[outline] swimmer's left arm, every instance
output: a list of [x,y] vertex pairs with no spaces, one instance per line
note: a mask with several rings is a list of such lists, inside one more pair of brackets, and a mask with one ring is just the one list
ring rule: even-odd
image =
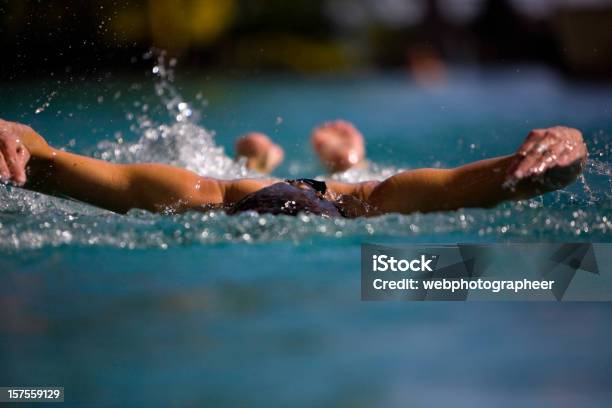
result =
[[442,169],[428,168],[412,170],[399,173],[381,182],[374,187],[367,198],[367,202],[371,207],[374,215],[397,212],[406,214],[416,212],[448,211],[468,207],[490,207],[508,199],[524,197],[502,187],[506,178],[505,173],[514,160],[514,156],[508,156],[480,161],[453,169]]
[[453,169],[420,169],[402,172],[383,181],[341,186],[344,190],[352,186],[355,195],[371,206],[373,215],[395,212],[404,213],[442,211],[454,210],[466,207],[490,207],[508,200],[523,199],[561,188],[574,181],[581,171],[587,156],[587,150],[579,130],[563,127],[533,130],[514,155],[479,161]]

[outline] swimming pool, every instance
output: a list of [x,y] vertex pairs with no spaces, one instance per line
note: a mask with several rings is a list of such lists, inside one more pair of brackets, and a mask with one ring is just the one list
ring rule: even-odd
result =
[[[371,169],[341,176],[351,180],[383,176],[399,168],[454,165],[514,151],[530,129],[562,123],[582,129],[592,154],[585,179],[562,191],[537,199],[490,209],[426,215],[390,216],[365,220],[323,220],[307,216],[295,218],[244,215],[230,218],[222,214],[189,214],[165,217],[135,211],[123,217],[78,204],[0,187],[0,254],[1,384],[65,386],[68,405],[86,402],[96,405],[191,406],[231,404],[288,405],[401,406],[451,404],[606,406],[611,402],[610,304],[372,303],[359,301],[359,252],[361,242],[400,243],[575,241],[610,242],[611,216],[612,86],[568,82],[541,68],[521,67],[510,70],[458,70],[443,88],[419,89],[402,74],[368,75],[346,78],[219,78],[184,74],[172,85],[141,78],[112,78],[77,84],[52,82],[15,84],[1,93],[2,116],[30,123],[55,145],[113,160],[163,160],[215,176],[230,177],[247,174],[218,148],[224,145],[229,152],[235,136],[250,129],[267,132],[285,148],[287,160],[276,173],[280,176],[314,176],[322,173],[306,140],[312,126],[327,119],[344,118],[354,121],[366,137]],[[191,109],[192,119],[175,118]]]

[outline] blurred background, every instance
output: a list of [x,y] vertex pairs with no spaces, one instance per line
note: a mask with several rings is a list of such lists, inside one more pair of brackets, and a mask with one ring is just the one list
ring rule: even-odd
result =
[[164,50],[179,58],[181,65],[229,73],[257,73],[270,70],[303,73],[326,73],[386,69],[404,69],[418,81],[425,83],[444,80],[449,64],[506,65],[513,62],[534,62],[548,65],[569,75],[587,78],[612,78],[612,0],[292,0],[141,0],[76,2],[67,0],[0,1],[0,43],[5,57],[0,73],[0,79],[11,80],[40,75],[52,75],[56,77],[93,76],[134,70],[139,73],[149,64],[138,57],[152,46]]

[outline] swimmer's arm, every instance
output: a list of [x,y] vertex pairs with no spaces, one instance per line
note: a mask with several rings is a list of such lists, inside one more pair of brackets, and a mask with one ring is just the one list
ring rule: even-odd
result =
[[32,181],[27,183],[26,187],[36,191],[58,196],[65,196],[122,214],[134,208],[155,212],[179,212],[201,209],[205,206],[227,204],[237,201],[247,194],[269,185],[271,181],[261,180],[249,180],[229,181],[203,177],[187,170],[163,164],[150,163],[136,164],[117,164],[53,149],[50,157],[39,161],[38,165],[32,166]]
[[271,184],[267,180],[221,180],[200,176],[190,171],[165,164],[150,163],[134,164],[116,164],[61,151],[54,150],[52,160],[46,160],[43,168],[38,170],[40,175],[36,177],[37,183],[32,183],[33,189],[55,195],[66,196],[119,213],[124,213],[132,209],[143,209],[154,213],[165,212],[179,213],[191,210],[199,210],[209,206],[229,204],[239,200],[245,195]]
[[513,193],[502,187],[507,169],[512,162],[513,157],[509,156],[477,162],[454,169],[440,169],[426,168],[406,171],[399,173],[380,182],[370,182],[354,184],[342,183],[331,183],[330,188],[341,194],[351,194],[367,203],[371,210],[370,215],[378,215],[388,213],[400,213],[407,214],[415,212],[427,212],[453,210],[464,207],[486,207],[494,205],[504,200],[513,198]]
[[33,156],[28,166],[28,180],[24,187],[31,190],[62,197],[68,197],[119,213],[123,213],[136,208],[154,212],[170,211],[181,212],[198,206],[223,203],[224,184],[218,180],[201,177],[196,174],[186,170],[162,164],[115,164],[51,148],[48,154]]
[[119,213],[124,213],[134,208],[157,212],[169,210],[177,212],[201,208],[206,205],[225,204],[235,202],[247,194],[272,183],[273,181],[253,180],[226,181],[203,177],[186,170],[163,164],[116,164],[56,149],[47,144],[43,137],[25,125],[0,120],[0,177],[4,180],[31,190],[57,196],[68,197]]
[[383,181],[348,185],[332,185],[333,188],[346,190],[342,194],[353,194],[370,205],[373,215],[395,212],[401,213],[445,211],[468,207],[491,207],[504,201],[528,198],[563,187],[573,182],[581,172],[587,157],[587,150],[579,130],[562,127],[555,127],[547,129],[537,129],[531,132],[525,141],[514,155],[479,161],[453,169],[421,169],[402,172]]
[[403,213],[445,211],[471,207],[491,207],[505,201],[530,198],[562,187],[570,183],[580,172],[581,166],[577,165],[568,170],[570,175],[565,174],[555,179],[554,184],[542,183],[538,180],[524,180],[512,187],[507,185],[508,178],[507,173],[517,158],[514,155],[475,162],[455,169],[421,169],[399,173],[382,182],[372,189],[367,201],[373,209],[373,215],[395,212]]
[[525,188],[511,190],[504,187],[507,171],[514,160],[514,156],[508,156],[480,161],[453,169],[420,169],[401,172],[381,182],[371,189],[366,201],[373,209],[375,215],[394,212],[406,214],[416,212],[448,211],[468,207],[490,207],[507,200],[525,198],[539,194],[535,189]]

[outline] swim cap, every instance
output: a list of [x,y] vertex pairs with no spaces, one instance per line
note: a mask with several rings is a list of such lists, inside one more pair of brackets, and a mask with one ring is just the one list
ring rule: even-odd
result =
[[246,196],[228,209],[227,213],[231,215],[241,212],[250,211],[254,211],[261,214],[266,213],[277,215],[281,214],[294,216],[301,212],[331,217],[341,217],[341,214],[333,203],[319,197],[316,190],[312,188],[300,188],[285,182],[279,182],[265,188],[261,189]]

